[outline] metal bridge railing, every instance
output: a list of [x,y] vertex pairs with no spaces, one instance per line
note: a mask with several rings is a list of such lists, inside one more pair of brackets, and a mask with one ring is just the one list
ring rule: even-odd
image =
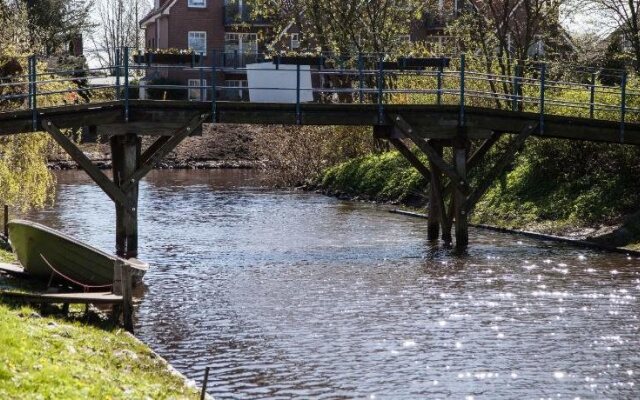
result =
[[[544,133],[545,116],[560,115],[620,122],[620,141],[624,142],[625,124],[640,121],[640,90],[630,86],[626,71],[598,71],[586,68],[573,68],[575,81],[566,78],[550,79],[548,65],[540,62],[519,62],[512,75],[476,70],[464,54],[456,58],[411,59],[403,58],[391,61],[378,54],[337,55],[325,54],[310,57],[260,54],[226,53],[215,49],[204,54],[183,56],[184,64],[162,64],[155,62],[152,55],[132,54],[131,49],[125,48],[116,53],[115,65],[99,68],[45,70],[34,55],[26,60],[26,73],[0,78],[0,112],[23,109],[32,110],[33,129],[38,130],[38,109],[80,103],[100,103],[116,100],[124,102],[125,122],[129,117],[129,107],[131,99],[166,100],[188,100],[211,103],[212,115],[216,118],[217,104],[226,101],[263,101],[272,97],[271,103],[295,103],[296,123],[302,123],[302,105],[306,103],[368,104],[377,106],[379,124],[385,122],[385,107],[392,104],[437,105],[453,105],[459,107],[459,125],[465,125],[465,112],[470,107],[476,107],[534,113],[540,117],[540,132]],[[414,66],[420,60],[424,67]]]

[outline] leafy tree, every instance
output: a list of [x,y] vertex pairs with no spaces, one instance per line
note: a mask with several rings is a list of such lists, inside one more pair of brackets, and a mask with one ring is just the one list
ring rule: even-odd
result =
[[636,0],[583,0],[586,9],[598,18],[597,23],[608,28],[609,32],[614,32],[612,36],[617,38],[628,45],[633,55],[633,65],[636,71],[640,73],[640,1]]
[[[0,204],[7,204],[23,209],[42,206],[52,197],[54,179],[53,175],[48,171],[46,163],[46,152],[49,141],[47,136],[43,134],[0,136]],[[0,5],[0,67],[0,82],[4,83],[11,82],[15,76],[23,74],[26,69],[26,54],[32,54],[34,50],[30,45],[28,38],[28,16],[25,7],[18,3],[2,1]],[[4,86],[2,90],[10,90],[15,93],[4,93],[0,90],[0,94],[17,94],[24,90],[23,85]],[[7,106],[14,107],[21,106],[14,103],[8,105],[0,104],[0,110]]]
[[278,40],[293,26],[303,32],[302,43],[307,50],[332,51],[338,53],[348,53],[365,52],[386,53],[394,49],[401,40],[401,36],[408,34],[412,23],[420,18],[426,2],[418,0],[327,0],[320,1],[309,0],[254,0],[255,11],[268,19],[273,23],[276,39],[274,44],[277,48]]

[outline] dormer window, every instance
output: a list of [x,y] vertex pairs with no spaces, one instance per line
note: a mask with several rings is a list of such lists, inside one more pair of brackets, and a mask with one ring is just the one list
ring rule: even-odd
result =
[[188,0],[188,7],[197,8],[206,8],[206,0]]

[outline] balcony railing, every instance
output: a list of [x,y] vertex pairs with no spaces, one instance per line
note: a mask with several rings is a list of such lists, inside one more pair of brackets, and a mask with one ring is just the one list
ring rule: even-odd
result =
[[263,17],[254,15],[252,7],[243,3],[242,7],[239,3],[233,2],[225,2],[223,16],[225,25],[248,24],[266,24],[267,22]]

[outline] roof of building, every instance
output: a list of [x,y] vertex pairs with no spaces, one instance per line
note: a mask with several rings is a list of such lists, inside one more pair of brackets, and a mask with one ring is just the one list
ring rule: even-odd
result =
[[140,27],[144,27],[148,24],[154,22],[159,17],[163,15],[168,15],[172,6],[178,1],[176,0],[169,0],[159,7],[152,10],[144,17],[140,21]]

